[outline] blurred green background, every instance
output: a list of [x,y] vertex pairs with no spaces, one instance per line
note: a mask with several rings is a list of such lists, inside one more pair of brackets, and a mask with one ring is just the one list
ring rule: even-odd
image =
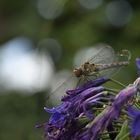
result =
[[38,140],[43,139],[43,129],[35,129],[35,124],[45,122],[49,116],[43,109],[46,104],[46,100],[47,92],[50,87],[55,87],[55,83],[49,81],[54,78],[58,81],[61,76],[65,78],[73,67],[73,62],[76,54],[80,49],[100,43],[105,43],[110,45],[116,50],[127,49],[131,51],[132,57],[130,65],[122,70],[116,77],[119,80],[126,84],[131,83],[137,76],[137,70],[135,64],[135,58],[140,56],[140,2],[135,0],[26,0],[22,1],[12,0],[13,1],[5,0],[1,0],[0,3],[0,68],[0,140]]

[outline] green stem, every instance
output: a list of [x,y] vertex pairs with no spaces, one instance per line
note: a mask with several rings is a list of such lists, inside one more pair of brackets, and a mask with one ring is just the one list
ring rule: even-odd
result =
[[111,81],[123,87],[124,88],[127,86],[118,81],[114,79],[110,78]]
[[108,88],[104,88],[108,91],[115,92],[113,93],[111,93],[109,94],[115,95],[117,94],[113,94],[116,93],[117,93],[121,90],[119,90]]

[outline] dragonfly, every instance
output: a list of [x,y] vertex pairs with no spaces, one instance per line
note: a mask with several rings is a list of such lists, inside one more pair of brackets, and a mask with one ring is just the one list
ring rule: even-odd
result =
[[[60,93],[64,94],[67,89],[74,89],[80,85],[90,80],[92,80],[102,76],[110,77],[114,75],[123,67],[128,65],[131,58],[131,54],[130,51],[126,50],[121,50],[121,51],[117,53],[116,54],[114,50],[111,46],[104,44],[100,44],[95,47],[90,48],[87,54],[87,51],[83,51],[83,54],[81,54],[80,62],[78,62],[79,67],[75,67],[70,77],[59,86],[54,91],[50,92],[50,96],[59,94]],[[74,83],[71,88],[69,84],[70,83]]]
[[76,68],[74,68],[73,73],[77,78],[82,77],[80,78],[85,78],[90,76],[94,76],[96,78],[101,75],[107,76],[108,75],[105,71],[109,72],[111,74],[110,72],[113,70],[117,71],[124,66],[126,66],[128,65],[131,58],[131,54],[130,51],[126,50],[122,50],[116,54],[113,48],[107,45],[99,44],[101,45],[96,46],[91,52],[91,54],[93,50],[94,57],[93,55],[89,60],[88,60],[81,64],[80,67]]

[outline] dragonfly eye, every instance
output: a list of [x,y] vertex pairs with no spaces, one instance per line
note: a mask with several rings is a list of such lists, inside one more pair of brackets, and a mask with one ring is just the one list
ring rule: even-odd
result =
[[85,64],[89,64],[89,62],[85,62]]
[[80,69],[74,69],[73,72],[74,73],[76,77],[80,77],[82,73],[82,70]]

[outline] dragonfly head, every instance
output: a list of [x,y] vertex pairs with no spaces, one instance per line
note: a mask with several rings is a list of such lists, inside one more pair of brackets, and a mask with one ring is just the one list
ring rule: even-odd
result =
[[73,71],[73,72],[76,77],[80,77],[82,73],[82,70],[80,68],[78,69],[75,68]]

